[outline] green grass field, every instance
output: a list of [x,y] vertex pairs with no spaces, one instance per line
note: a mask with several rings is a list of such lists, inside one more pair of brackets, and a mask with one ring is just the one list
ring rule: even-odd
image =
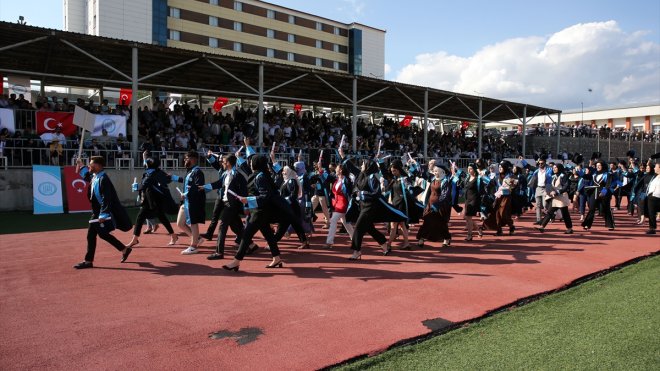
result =
[[433,370],[437,369],[458,370],[503,370],[514,369],[537,370],[660,370],[660,256],[656,256],[575,287],[513,310],[498,314],[476,323],[417,344],[397,348],[377,356],[338,368],[342,370]]

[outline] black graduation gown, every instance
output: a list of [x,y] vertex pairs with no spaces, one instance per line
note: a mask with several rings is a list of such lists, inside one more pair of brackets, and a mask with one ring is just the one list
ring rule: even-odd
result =
[[93,194],[92,177],[89,172],[85,177],[89,185],[87,194],[91,201],[92,211],[91,219],[98,219],[100,215],[110,215],[112,222],[105,222],[103,227],[106,232],[110,232],[116,228],[125,232],[131,230],[133,226],[132,222],[129,217],[127,212],[120,202],[115,189],[109,177],[103,173],[99,182],[99,195],[101,199],[100,202],[96,194]]

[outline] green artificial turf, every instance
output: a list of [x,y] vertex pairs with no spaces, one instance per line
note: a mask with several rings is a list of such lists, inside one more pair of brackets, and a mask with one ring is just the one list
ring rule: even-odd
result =
[[485,369],[498,370],[656,370],[660,368],[660,256],[656,256],[522,307],[498,314],[476,323],[414,345],[405,346],[341,367],[342,370],[481,370]]

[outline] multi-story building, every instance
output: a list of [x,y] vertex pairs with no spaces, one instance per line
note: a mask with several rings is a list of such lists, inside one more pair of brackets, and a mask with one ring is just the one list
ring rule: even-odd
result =
[[273,61],[305,67],[382,78],[384,74],[384,53],[385,31],[357,23],[347,24],[269,3],[255,0],[236,1],[232,0],[64,0],[64,29],[68,31],[156,44],[230,56]]

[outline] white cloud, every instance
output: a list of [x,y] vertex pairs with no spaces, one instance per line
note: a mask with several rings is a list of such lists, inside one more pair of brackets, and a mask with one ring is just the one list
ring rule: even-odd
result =
[[[587,106],[606,106],[660,101],[660,44],[644,40],[645,32],[626,33],[621,30],[615,21],[576,24],[547,37],[532,36],[505,40],[496,44],[486,46],[468,58],[448,54],[442,51],[418,55],[414,63],[406,66],[396,73],[395,80],[469,94],[482,94],[490,97],[534,104],[553,108],[566,109],[579,107],[581,101]],[[594,90],[590,94],[587,89]]]
[[357,0],[342,0],[341,4],[338,8],[339,11],[345,13],[354,21],[358,19],[363,13],[366,5],[363,1]]

